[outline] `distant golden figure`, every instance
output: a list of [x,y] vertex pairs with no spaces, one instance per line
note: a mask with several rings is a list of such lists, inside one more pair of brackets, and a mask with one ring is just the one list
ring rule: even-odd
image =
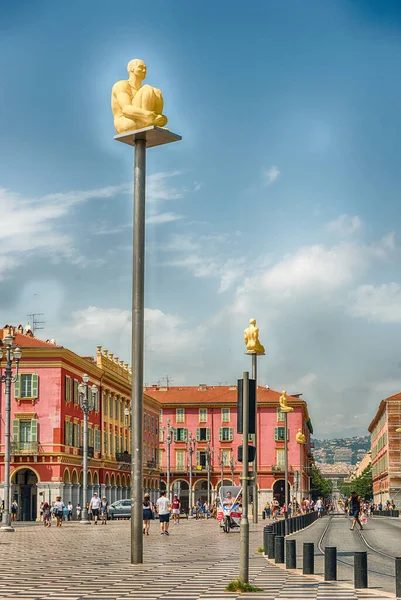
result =
[[306,438],[302,431],[302,429],[299,429],[296,435],[296,442],[299,444],[305,444],[306,442]]
[[164,127],[167,123],[167,117],[162,114],[163,110],[164,102],[161,90],[148,85],[141,86],[146,76],[147,69],[145,63],[139,59],[133,59],[128,63],[127,68],[129,79],[116,82],[112,89],[111,105],[114,118],[114,125],[117,132],[122,133],[147,127],[152,126]]
[[244,338],[246,346],[247,352],[258,354],[264,354],[266,349],[262,346],[259,341],[259,330],[256,326],[256,319],[250,319],[249,323],[250,323],[249,327],[244,330]]
[[287,394],[285,390],[283,390],[282,394],[279,399],[280,411],[286,413],[293,412],[294,408],[288,405]]

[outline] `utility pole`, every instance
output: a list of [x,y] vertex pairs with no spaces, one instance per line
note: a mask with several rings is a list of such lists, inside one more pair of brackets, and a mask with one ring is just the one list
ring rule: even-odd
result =
[[248,508],[248,441],[249,419],[249,373],[244,371],[243,376],[243,431],[242,438],[243,456],[241,484],[242,484],[242,512],[240,526],[240,562],[239,579],[244,583],[249,583],[249,531]]

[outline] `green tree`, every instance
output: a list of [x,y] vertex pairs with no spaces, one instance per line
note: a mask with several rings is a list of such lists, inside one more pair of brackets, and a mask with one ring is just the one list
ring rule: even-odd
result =
[[311,493],[313,500],[317,500],[318,497],[326,498],[331,495],[332,491],[332,482],[328,480],[323,478],[319,469],[314,464],[312,467],[312,486]]

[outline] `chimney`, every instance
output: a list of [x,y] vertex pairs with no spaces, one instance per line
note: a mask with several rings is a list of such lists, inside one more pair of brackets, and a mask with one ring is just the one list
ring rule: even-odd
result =
[[19,326],[18,324],[18,332],[19,334],[23,334],[24,333],[23,328],[24,327],[20,324]]

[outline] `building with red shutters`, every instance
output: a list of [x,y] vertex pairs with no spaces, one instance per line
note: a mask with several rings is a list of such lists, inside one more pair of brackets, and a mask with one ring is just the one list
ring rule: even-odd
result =
[[[179,494],[184,506],[188,506],[189,488],[189,456],[186,447],[190,432],[196,441],[196,449],[193,458],[193,499],[207,500],[207,453],[208,447],[213,455],[211,470],[211,496],[215,496],[223,478],[226,485],[233,484],[238,485],[242,466],[237,460],[238,446],[242,444],[242,436],[237,433],[237,386],[214,386],[200,385],[185,387],[168,387],[154,386],[145,389],[145,393],[160,403],[160,425],[166,429],[168,421],[174,429],[174,439],[171,445],[170,473],[173,492]],[[284,500],[284,416],[279,409],[279,392],[258,386],[257,395],[257,431],[258,445],[257,450],[259,507],[277,497],[282,504]],[[299,497],[301,486],[304,496],[309,495],[312,458],[310,436],[313,431],[306,402],[298,396],[288,397],[289,404],[295,409],[288,416],[288,429],[289,433],[288,454],[290,495]],[[166,444],[161,435],[160,448],[160,464],[162,485],[165,486],[167,479],[167,459]],[[300,428],[304,434],[307,442],[302,446],[296,443],[296,434]],[[301,470],[302,486],[298,477]]]

